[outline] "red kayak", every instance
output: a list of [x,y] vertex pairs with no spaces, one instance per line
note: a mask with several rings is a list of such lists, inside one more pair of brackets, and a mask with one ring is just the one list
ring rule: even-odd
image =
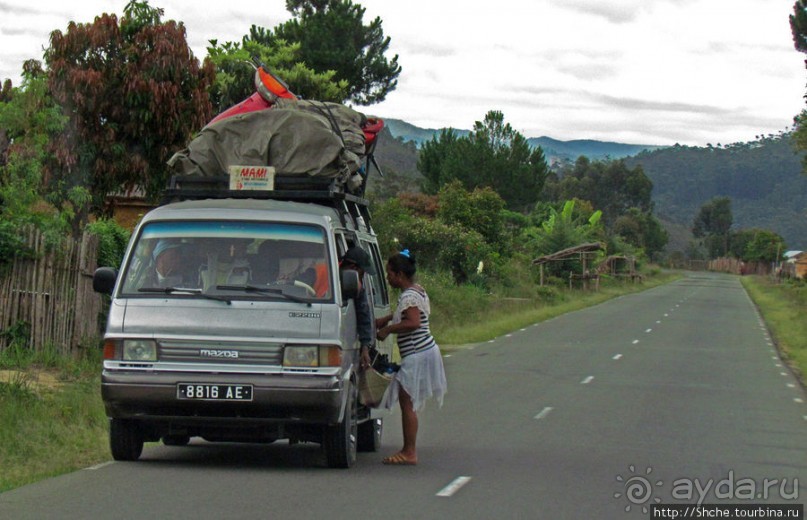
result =
[[[278,98],[297,100],[298,98],[281,79],[270,72],[265,65],[255,58],[253,58],[256,67],[255,80],[256,92],[241,102],[229,108],[212,119],[209,124],[217,122],[236,115],[260,110],[271,109]],[[376,137],[384,127],[384,123],[382,119],[375,117],[369,117],[361,127],[365,137],[365,147],[368,152],[372,149]]]

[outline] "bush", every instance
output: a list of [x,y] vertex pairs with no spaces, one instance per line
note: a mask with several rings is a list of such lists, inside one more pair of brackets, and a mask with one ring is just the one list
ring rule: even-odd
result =
[[31,256],[32,252],[26,246],[20,235],[20,231],[16,225],[9,221],[0,220],[0,267],[6,264],[10,264],[15,256]]
[[97,261],[98,266],[119,268],[122,261],[129,238],[131,233],[112,220],[104,219],[92,223],[87,226],[87,230],[99,237]]
[[481,261],[486,265],[493,265],[496,256],[480,234],[457,225],[448,225],[439,221],[410,215],[398,200],[392,199],[375,208],[373,223],[378,235],[382,253],[386,257],[405,248],[412,250],[415,254],[420,268],[449,271],[458,283],[466,282],[473,277]]
[[[424,286],[429,296],[433,311],[430,317],[430,322],[433,333],[439,335],[445,330],[462,326],[462,324],[467,323],[470,317],[476,317],[482,318],[490,308],[491,300],[487,295],[486,291],[477,286],[468,284],[456,284],[451,274],[446,271],[426,270],[418,273],[418,282]],[[475,318],[471,318],[472,323],[478,320]]]
[[399,241],[403,246],[416,252],[419,265],[436,270],[445,269],[451,272],[456,283],[466,282],[477,269],[479,264],[490,258],[490,249],[480,234],[474,231],[466,230],[459,226],[447,225],[437,221],[416,218],[408,229],[400,230]]
[[485,241],[505,256],[509,255],[510,245],[503,230],[505,202],[497,193],[490,188],[478,188],[470,192],[466,191],[458,180],[443,186],[439,193],[439,208],[437,213],[439,220],[448,225],[456,225],[470,231],[477,231]]

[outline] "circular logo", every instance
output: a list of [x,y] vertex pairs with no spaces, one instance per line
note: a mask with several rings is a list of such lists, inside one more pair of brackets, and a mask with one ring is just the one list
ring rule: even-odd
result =
[[653,468],[647,467],[644,474],[637,474],[634,464],[627,468],[632,472],[626,478],[621,475],[616,475],[616,480],[622,484],[622,490],[614,494],[614,498],[618,499],[624,496],[628,503],[624,510],[627,512],[631,511],[632,506],[641,506],[642,512],[646,514],[649,512],[648,504],[651,502],[660,503],[661,499],[657,497],[653,497],[653,492],[654,486],[662,486],[663,482],[659,480],[653,483],[649,477]]

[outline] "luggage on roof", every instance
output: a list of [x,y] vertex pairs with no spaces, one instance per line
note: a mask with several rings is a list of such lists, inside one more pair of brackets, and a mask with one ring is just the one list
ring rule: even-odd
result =
[[190,143],[186,149],[176,153],[167,163],[175,175],[218,176],[227,172],[231,166],[271,166],[279,176],[306,176],[331,178],[351,192],[359,191],[365,182],[359,172],[367,155],[372,152],[375,136],[383,127],[383,122],[376,118],[369,119],[363,114],[341,104],[280,98],[269,108],[236,114],[210,123]]

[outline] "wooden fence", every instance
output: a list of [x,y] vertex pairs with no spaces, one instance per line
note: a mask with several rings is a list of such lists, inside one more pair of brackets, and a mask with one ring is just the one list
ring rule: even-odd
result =
[[0,267],[0,351],[8,347],[12,340],[27,336],[27,347],[38,351],[50,346],[65,354],[76,354],[81,346],[86,346],[99,339],[99,314],[103,304],[103,297],[92,290],[92,275],[96,266],[98,236],[86,233],[78,240],[65,239],[60,247],[46,248],[44,238],[39,231],[32,231],[23,239],[32,252],[31,258],[15,257],[10,264]]
[[708,269],[712,271],[717,271],[735,274],[746,275],[754,274],[764,276],[771,274],[772,270],[771,262],[746,262],[733,258],[727,258],[723,257],[709,261]]

